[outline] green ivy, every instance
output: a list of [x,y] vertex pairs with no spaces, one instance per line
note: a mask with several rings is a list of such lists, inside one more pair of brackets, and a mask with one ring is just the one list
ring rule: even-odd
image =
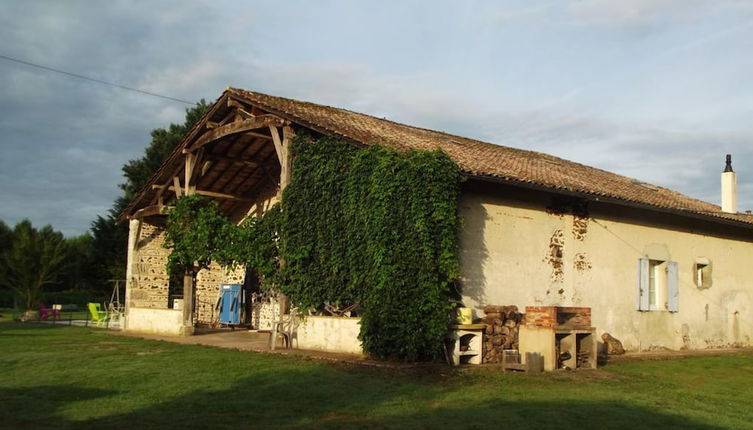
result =
[[170,274],[181,274],[188,269],[206,267],[213,261],[220,261],[224,255],[223,248],[226,244],[226,236],[234,236],[228,232],[230,222],[213,201],[199,195],[191,195],[178,198],[175,207],[169,214],[166,227],[166,235],[164,247],[171,249],[167,264]]
[[279,205],[272,206],[261,218],[249,218],[240,225],[231,222],[220,210],[216,202],[199,195],[191,195],[178,198],[175,207],[168,216],[164,247],[171,249],[167,266],[170,274],[181,274],[188,270],[206,268],[212,262],[217,262],[222,268],[231,269],[241,265],[255,269],[262,279],[273,279],[278,270],[278,260],[277,233],[280,212]]
[[457,237],[459,220],[457,204],[462,176],[456,164],[440,151],[415,151],[404,153],[378,146],[359,149],[336,140],[301,137],[294,142],[294,177],[282,196],[281,254],[285,260],[280,287],[295,303],[308,307],[318,307],[325,301],[343,304],[360,303],[363,309],[360,336],[365,352],[373,356],[414,360],[431,359],[439,352],[451,318],[452,305],[449,300],[452,284],[459,274]]
[[452,308],[450,297],[453,283],[459,275],[457,235],[460,221],[457,207],[462,176],[456,164],[442,151],[421,151],[401,152],[377,146],[360,149],[331,138],[315,140],[302,135],[293,142],[294,165],[292,181],[283,194],[282,203],[267,211],[263,217],[249,219],[239,226],[229,221],[210,200],[197,196],[179,197],[175,209],[168,217],[166,246],[173,249],[168,262],[171,270],[205,266],[213,260],[225,268],[240,265],[255,269],[262,277],[262,286],[275,285],[300,308],[321,308],[325,302],[341,305],[361,304],[362,312],[360,338],[365,352],[376,357],[421,360],[437,358],[451,320]]

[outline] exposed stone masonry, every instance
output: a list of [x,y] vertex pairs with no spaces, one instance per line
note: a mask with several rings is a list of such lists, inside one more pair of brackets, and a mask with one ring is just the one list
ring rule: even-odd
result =
[[195,283],[195,322],[203,324],[214,324],[217,320],[218,316],[216,308],[220,285],[225,284],[243,284],[245,276],[245,267],[238,267],[233,270],[227,271],[215,263],[212,263],[208,269],[202,269],[197,273]]
[[168,303],[169,285],[169,277],[166,267],[166,262],[170,251],[163,247],[165,236],[164,227],[142,221],[137,238],[137,248],[134,272],[130,287],[131,291],[130,298],[130,305],[135,307],[158,308],[166,308]]

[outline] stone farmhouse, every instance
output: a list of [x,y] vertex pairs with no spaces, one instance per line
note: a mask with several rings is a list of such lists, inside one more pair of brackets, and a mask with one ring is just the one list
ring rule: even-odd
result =
[[[542,153],[506,147],[398,123],[342,109],[237,89],[228,88],[120,216],[129,222],[126,310],[126,330],[190,335],[197,324],[214,324],[217,317],[216,303],[221,283],[238,283],[255,288],[242,269],[229,274],[217,267],[202,270],[192,279],[169,280],[165,267],[168,250],[163,249],[165,210],[175,197],[196,193],[216,200],[223,212],[236,221],[262,213],[277,201],[294,168],[289,149],[291,138],[304,130],[315,136],[334,136],[356,146],[383,145],[403,150],[440,148],[458,164],[467,177],[459,205],[463,221],[460,235],[463,301],[480,318],[485,305],[590,307],[591,320],[599,335],[606,332],[621,340],[626,350],[685,349],[750,345],[753,328],[753,215],[737,212],[734,172],[729,161],[723,174],[723,207],[692,198],[668,189]],[[357,318],[310,317],[298,330],[299,347],[354,352],[359,352]],[[247,322],[259,329],[270,328],[281,309],[275,298],[261,295],[248,303]]]

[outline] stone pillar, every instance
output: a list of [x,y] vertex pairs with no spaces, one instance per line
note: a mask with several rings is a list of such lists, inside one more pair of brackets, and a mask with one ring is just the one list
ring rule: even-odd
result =
[[129,233],[127,247],[126,287],[125,296],[125,315],[123,328],[127,329],[128,316],[131,303],[131,294],[137,274],[137,268],[136,263],[138,260],[137,251],[138,253],[138,238],[140,233],[141,221],[138,219],[131,219],[129,222]]
[[188,270],[184,273],[183,282],[183,304],[182,308],[183,316],[183,329],[182,334],[185,336],[193,335],[194,331],[193,313],[194,305],[194,284],[192,271]]

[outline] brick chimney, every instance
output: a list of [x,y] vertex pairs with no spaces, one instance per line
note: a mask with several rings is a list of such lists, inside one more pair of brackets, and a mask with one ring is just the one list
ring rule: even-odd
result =
[[737,200],[736,179],[736,175],[732,168],[731,161],[731,154],[726,154],[726,165],[724,170],[721,174],[721,208],[723,212],[732,213],[738,213]]

